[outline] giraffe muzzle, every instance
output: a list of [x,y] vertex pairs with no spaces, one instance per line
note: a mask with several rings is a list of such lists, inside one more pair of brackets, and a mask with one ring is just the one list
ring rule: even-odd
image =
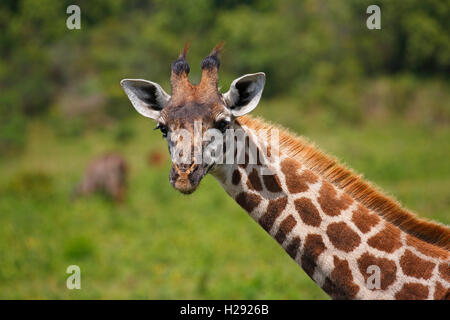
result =
[[204,168],[201,164],[196,164],[194,163],[189,165],[181,164],[173,164],[170,173],[170,182],[174,188],[181,192],[185,194],[189,194],[195,191],[206,172]]

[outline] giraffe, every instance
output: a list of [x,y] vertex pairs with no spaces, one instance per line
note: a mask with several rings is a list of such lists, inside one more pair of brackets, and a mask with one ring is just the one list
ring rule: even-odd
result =
[[[156,120],[157,127],[167,141],[173,164],[168,178],[174,188],[185,194],[194,192],[205,175],[210,173],[230,196],[271,236],[276,240],[309,277],[333,299],[450,299],[450,230],[447,226],[419,218],[355,173],[324,153],[304,138],[296,135],[281,127],[247,115],[258,105],[265,82],[265,73],[247,74],[233,81],[228,92],[222,94],[218,88],[219,54],[224,46],[220,42],[202,62],[202,78],[196,86],[188,78],[190,67],[185,57],[190,46],[186,45],[171,67],[171,81],[172,95],[167,94],[157,83],[139,79],[123,79],[121,84],[135,109],[144,116]],[[228,144],[220,142],[214,152],[233,155],[236,161],[222,162],[212,159],[199,159],[198,149],[208,149],[216,139],[198,139],[198,134],[203,135],[211,130],[227,141],[226,132],[244,132],[244,143]],[[278,144],[270,144],[269,139],[276,136]],[[176,134],[183,129],[188,135]]]

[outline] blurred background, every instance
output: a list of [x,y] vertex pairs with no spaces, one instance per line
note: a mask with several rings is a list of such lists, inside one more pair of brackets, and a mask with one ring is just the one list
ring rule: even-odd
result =
[[[193,43],[188,57],[193,83],[200,79],[200,62],[221,39],[227,42],[221,65],[220,86],[226,92],[232,80],[246,73],[265,71],[267,79],[262,101],[254,113],[308,137],[329,153],[338,157],[421,216],[450,224],[450,78],[450,0],[390,0],[368,1],[285,0],[165,1],[113,1],[1,0],[0,10],[0,298],[127,299],[324,299],[328,298],[263,230],[223,191],[212,177],[206,177],[194,195],[182,196],[168,183],[169,161],[166,144],[159,132],[153,132],[154,122],[137,115],[119,84],[122,78],[143,78],[160,83],[169,92],[170,65],[187,40]],[[123,202],[118,203],[100,194],[77,198],[71,197],[90,160],[108,151],[114,151],[122,156],[128,167],[127,187]],[[66,268],[73,263],[81,268],[81,290],[67,290],[66,285]],[[368,30],[366,8],[374,3],[381,7],[381,30]],[[66,9],[72,3],[81,7],[81,30],[68,30]]]

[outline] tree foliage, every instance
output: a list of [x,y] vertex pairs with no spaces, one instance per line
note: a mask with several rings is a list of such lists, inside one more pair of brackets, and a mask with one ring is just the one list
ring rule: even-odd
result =
[[[119,85],[119,80],[126,77],[145,78],[162,83],[167,89],[170,63],[174,60],[186,41],[192,42],[190,58],[193,79],[198,81],[200,74],[199,62],[218,41],[225,40],[227,44],[222,66],[221,85],[226,88],[232,79],[243,73],[265,71],[270,82],[264,97],[287,96],[299,97],[305,103],[325,103],[330,97],[338,111],[351,116],[356,103],[344,95],[360,90],[351,84],[373,77],[382,77],[405,73],[413,77],[443,79],[447,84],[450,67],[450,50],[449,31],[450,0],[381,0],[377,2],[381,8],[382,30],[367,30],[366,25],[366,9],[374,1],[364,0],[334,1],[328,0],[282,1],[256,0],[235,1],[181,0],[82,1],[74,2],[81,7],[82,30],[67,30],[66,25],[66,8],[74,1],[40,0],[3,0],[0,4],[0,141],[13,143],[6,132],[24,132],[27,118],[48,113],[52,107],[62,105],[63,110],[76,110],[81,104],[86,110],[105,108],[107,115],[122,116],[128,114],[126,100]],[[337,88],[344,90],[335,96],[331,93]]]

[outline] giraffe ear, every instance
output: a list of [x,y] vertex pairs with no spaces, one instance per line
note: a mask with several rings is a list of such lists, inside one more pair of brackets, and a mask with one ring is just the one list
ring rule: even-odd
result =
[[163,90],[161,86],[150,81],[138,79],[123,79],[120,83],[135,109],[142,115],[156,120],[159,116],[160,112],[167,104],[170,98],[170,96]]
[[224,94],[224,99],[227,106],[235,117],[238,117],[246,114],[252,111],[258,104],[262,94],[265,82],[265,74],[261,72],[258,73],[248,74],[236,79],[233,81],[228,92]]

